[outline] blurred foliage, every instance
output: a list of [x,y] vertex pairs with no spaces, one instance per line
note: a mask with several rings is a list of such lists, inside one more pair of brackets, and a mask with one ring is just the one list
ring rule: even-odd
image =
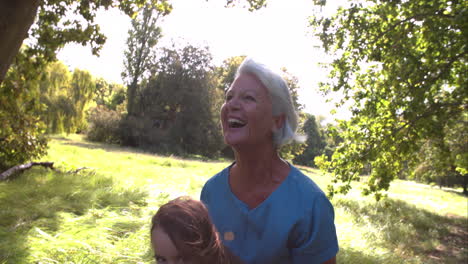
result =
[[248,10],[251,11],[259,10],[260,9],[267,6],[267,0],[226,0],[226,7],[231,7],[236,6],[242,3],[243,8],[244,7],[248,7]]

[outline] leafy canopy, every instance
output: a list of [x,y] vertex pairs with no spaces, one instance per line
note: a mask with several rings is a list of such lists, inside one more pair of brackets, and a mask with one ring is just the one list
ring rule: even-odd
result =
[[149,1],[143,0],[89,0],[85,1],[69,0],[65,1],[57,0],[43,1],[39,7],[35,25],[31,27],[29,37],[33,44],[28,50],[29,56],[38,56],[47,61],[54,61],[56,58],[56,51],[61,48],[67,43],[74,42],[84,45],[90,44],[94,55],[99,55],[99,52],[105,42],[106,38],[100,31],[100,27],[95,22],[95,18],[98,10],[102,9],[117,8],[129,16],[132,17],[136,16],[138,9],[148,2],[161,13],[168,14],[173,9],[168,1],[154,0]]
[[344,142],[338,147],[330,160],[321,160],[322,168],[331,172],[335,177],[334,182],[340,182],[337,189],[330,187],[331,193],[348,191],[352,180],[356,179],[366,165],[371,164],[371,173],[364,193],[376,193],[376,198],[380,197],[379,191],[388,189],[390,183],[404,167],[405,163],[415,159],[415,154],[423,140],[443,141],[447,125],[456,120],[461,120],[462,113],[466,111],[468,100],[467,66],[468,11],[465,1],[431,0],[395,1],[367,0],[369,1],[350,1],[348,7],[339,9],[332,17],[313,17],[310,22],[323,44],[324,50],[336,58],[330,65],[330,79],[320,86],[324,92],[340,91],[345,96],[339,105],[349,100],[353,102],[351,119],[340,123]]

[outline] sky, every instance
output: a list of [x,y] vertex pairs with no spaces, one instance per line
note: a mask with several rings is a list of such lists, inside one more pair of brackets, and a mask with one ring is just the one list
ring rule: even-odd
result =
[[[331,103],[326,103],[324,98],[318,91],[318,82],[326,79],[326,73],[318,66],[319,62],[329,62],[330,58],[319,49],[320,42],[311,34],[311,30],[308,26],[308,19],[317,9],[313,5],[311,0],[269,0],[267,7],[254,12],[250,12],[240,4],[236,7],[224,8],[225,0],[172,0],[173,11],[165,17],[160,25],[164,36],[157,45],[165,46],[173,41],[205,46],[209,46],[215,64],[220,65],[223,60],[229,57],[243,55],[251,56],[275,69],[286,67],[290,73],[298,77],[299,81],[299,100],[305,107],[306,112],[327,117],[327,121],[331,121],[330,111],[333,107]],[[96,20],[107,39],[106,43],[102,49],[99,57],[93,56],[90,48],[75,44],[67,44],[58,54],[58,58],[72,69],[77,68],[89,70],[94,76],[100,76],[111,82],[123,83],[120,75],[123,70],[124,53],[127,33],[131,26],[130,19],[117,9],[99,11]],[[319,11],[323,13],[331,13],[337,6],[330,6]],[[344,118],[349,114],[342,109],[335,117]]]

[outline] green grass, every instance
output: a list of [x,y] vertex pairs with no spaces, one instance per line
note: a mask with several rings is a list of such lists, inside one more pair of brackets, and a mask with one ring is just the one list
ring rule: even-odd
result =
[[[197,199],[205,181],[230,163],[175,158],[154,155],[132,149],[103,144],[86,142],[76,135],[52,138],[48,155],[42,160],[55,162],[55,166],[62,172],[53,171],[42,168],[34,168],[9,181],[0,182],[0,263],[153,263],[148,231],[151,217],[160,205],[169,199],[182,195],[189,195]],[[426,185],[403,181],[397,181],[392,184],[386,200],[376,203],[373,198],[360,195],[361,184],[356,182],[352,191],[346,196],[336,196],[332,201],[335,207],[336,223],[340,246],[337,263],[465,263],[468,259],[467,243],[468,229],[467,211],[468,199],[455,190],[441,190]],[[324,189],[329,182],[329,178],[319,174],[316,170],[305,167],[301,169]],[[87,168],[77,173],[63,173],[82,167]]]

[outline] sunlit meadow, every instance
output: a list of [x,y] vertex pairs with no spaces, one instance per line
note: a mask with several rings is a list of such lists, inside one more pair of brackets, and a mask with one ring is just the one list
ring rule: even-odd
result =
[[[169,199],[182,195],[189,195],[197,199],[202,186],[207,179],[228,165],[230,161],[208,161],[200,157],[180,158],[154,155],[133,149],[85,141],[79,135],[56,136],[51,139],[48,155],[41,160],[55,162],[56,171],[43,168],[33,168],[11,180],[0,183],[0,263],[154,263],[149,243],[149,224],[152,216],[161,204]],[[335,196],[332,201],[335,207],[336,223],[340,247],[337,263],[466,263],[468,256],[467,241],[468,220],[467,215],[468,199],[458,190],[438,188],[412,182],[396,180],[388,191],[388,198],[377,203],[372,196],[368,197],[360,195],[360,183],[355,183],[352,191],[346,196]],[[304,172],[325,189],[330,179],[312,168],[301,167]]]

